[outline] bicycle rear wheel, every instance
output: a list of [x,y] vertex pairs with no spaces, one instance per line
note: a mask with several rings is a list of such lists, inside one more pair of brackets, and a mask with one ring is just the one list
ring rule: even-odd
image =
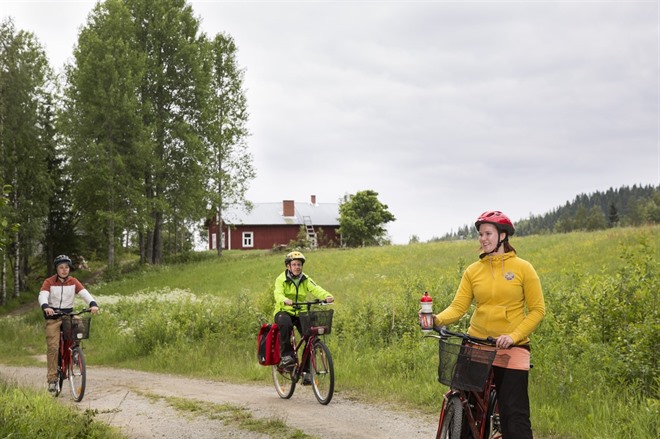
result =
[[319,403],[326,405],[331,401],[334,390],[334,370],[333,361],[328,347],[320,340],[316,340],[312,348],[311,367],[310,366],[313,391],[315,396]]
[[83,398],[86,386],[86,364],[84,355],[81,346],[74,346],[71,351],[71,360],[68,366],[68,376],[72,398],[77,402],[80,402]]
[[283,368],[275,364],[272,368],[272,375],[274,383],[275,388],[279,396],[284,399],[289,399],[293,394],[295,390],[296,382],[293,375],[294,368]]
[[442,423],[439,427],[436,437],[436,439],[460,439],[463,425],[463,406],[458,396],[454,394],[446,403],[443,410],[444,414],[442,419]]

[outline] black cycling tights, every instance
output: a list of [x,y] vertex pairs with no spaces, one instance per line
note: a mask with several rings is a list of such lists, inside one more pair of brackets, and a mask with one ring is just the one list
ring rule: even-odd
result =
[[493,367],[499,406],[501,427],[503,439],[533,439],[530,417],[530,411],[528,391],[528,371],[509,369],[498,367]]

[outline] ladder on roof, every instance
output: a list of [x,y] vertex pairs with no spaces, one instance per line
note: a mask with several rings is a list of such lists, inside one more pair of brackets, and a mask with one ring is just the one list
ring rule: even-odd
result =
[[310,244],[310,248],[317,248],[318,244],[317,239],[317,235],[314,229],[310,216],[303,216],[303,221],[306,229],[307,239]]

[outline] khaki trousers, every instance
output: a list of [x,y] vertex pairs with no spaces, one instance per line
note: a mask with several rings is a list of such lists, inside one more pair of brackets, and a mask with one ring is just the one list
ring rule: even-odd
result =
[[60,335],[61,319],[47,319],[45,323],[45,329],[47,345],[47,380],[49,383],[57,380],[57,368],[59,345]]

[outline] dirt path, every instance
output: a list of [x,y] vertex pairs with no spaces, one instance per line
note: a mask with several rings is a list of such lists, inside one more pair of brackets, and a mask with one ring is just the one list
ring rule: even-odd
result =
[[[281,421],[310,435],[320,438],[430,438],[435,436],[435,417],[417,417],[409,414],[357,403],[336,395],[328,406],[317,404],[310,387],[297,387],[294,396],[289,400],[281,400],[270,385],[240,385],[129,370],[93,366],[89,368],[86,394],[82,402],[76,405],[82,410],[88,409],[97,410],[96,419],[120,428],[127,437],[137,439],[148,438],[183,439],[236,438],[241,439],[264,438],[268,436],[250,432],[204,416],[193,417],[188,413],[178,411],[171,407],[162,399],[147,397],[153,395],[182,398],[219,404],[229,404],[249,410],[253,417]],[[19,385],[45,389],[45,364],[44,367],[24,367],[0,366],[0,376]],[[60,396],[61,402],[70,401],[67,392]]]

